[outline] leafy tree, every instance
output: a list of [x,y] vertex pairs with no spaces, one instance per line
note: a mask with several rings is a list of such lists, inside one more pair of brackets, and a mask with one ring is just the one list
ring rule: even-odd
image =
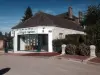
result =
[[0,36],[2,36],[3,35],[1,31],[0,32]]
[[11,32],[10,33],[9,31],[8,36],[11,37]]
[[100,29],[99,30],[100,22],[100,13],[99,15],[100,11],[100,4],[98,5],[91,5],[89,6],[87,11],[85,17],[84,21],[83,21],[86,26],[87,26],[85,30],[86,34],[87,32],[88,37],[91,41],[92,44],[95,44],[96,42],[96,38],[99,33]]
[[100,18],[100,4],[98,5],[92,5],[88,6],[88,8],[84,17],[84,21],[83,21],[85,25],[89,25],[87,26],[92,25],[93,25],[97,23]]
[[[91,44],[92,44],[96,45],[97,49],[96,48],[96,53],[100,53],[100,4],[96,5],[91,5],[89,6],[87,11],[86,12],[85,17],[84,15],[85,20],[84,18],[83,22],[86,26],[85,32],[87,33],[86,39],[86,43]],[[99,55],[100,57],[100,54]]]
[[5,33],[5,37],[8,37],[8,33],[6,31]]
[[30,7],[28,7],[25,12],[23,17],[22,22],[23,22],[32,17],[33,16],[32,11]]

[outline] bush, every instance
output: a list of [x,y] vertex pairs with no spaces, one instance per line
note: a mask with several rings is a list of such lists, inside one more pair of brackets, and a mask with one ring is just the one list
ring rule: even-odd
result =
[[[64,39],[59,39],[53,40],[53,50],[56,52],[61,53],[62,49],[61,46],[62,44],[66,44],[67,45],[66,50],[65,49],[66,54],[77,55],[89,56],[90,54],[90,50],[89,46],[86,45],[87,40],[85,35],[75,34],[71,35],[66,35],[66,38]],[[69,45],[69,43],[70,43],[70,44]]]
[[53,40],[53,50],[56,52],[61,53],[61,45],[63,44],[67,44],[68,43],[66,39],[57,39]]
[[96,56],[99,57],[100,57],[100,51],[99,53],[97,52],[96,51]]
[[76,55],[89,56],[90,54],[90,50],[89,46],[88,46],[83,43],[78,46],[72,44],[68,44],[66,47],[66,51],[65,49],[66,54],[75,55]]
[[83,43],[82,44],[81,43],[77,49],[76,53],[77,55],[88,56],[90,55],[90,47],[86,45]]
[[68,54],[75,55],[76,53],[76,46],[72,44],[68,44],[66,47],[66,51],[65,49],[66,54]]
[[72,44],[79,45],[81,43],[85,42],[86,38],[86,36],[81,34],[69,34],[71,35],[66,35],[66,38],[65,38],[68,42]]

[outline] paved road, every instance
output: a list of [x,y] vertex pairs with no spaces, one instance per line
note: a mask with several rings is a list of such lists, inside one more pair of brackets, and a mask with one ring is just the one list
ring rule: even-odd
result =
[[50,58],[48,57],[35,57],[19,56],[13,56],[7,55],[9,56],[5,55],[7,56],[3,55],[0,55],[0,69],[6,68],[10,67],[8,68],[11,68],[8,72],[3,75],[100,75],[100,66],[98,65],[85,64],[78,62],[69,61],[65,59]]

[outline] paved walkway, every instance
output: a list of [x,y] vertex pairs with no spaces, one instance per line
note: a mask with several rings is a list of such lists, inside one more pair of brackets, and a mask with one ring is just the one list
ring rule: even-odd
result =
[[5,55],[1,55],[0,58],[0,69],[7,68],[11,68],[8,72],[3,75],[100,75],[100,65],[96,65],[86,64],[79,62],[75,62],[64,59],[66,58],[60,59],[48,57],[35,57],[31,56],[33,57],[29,56],[31,57],[25,56],[19,56]]

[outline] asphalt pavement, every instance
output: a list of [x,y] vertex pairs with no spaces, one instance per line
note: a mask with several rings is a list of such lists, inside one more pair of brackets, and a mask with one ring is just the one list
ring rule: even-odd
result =
[[2,75],[100,75],[100,65],[95,65],[84,63],[74,61],[70,61],[64,58],[60,59],[55,58],[51,57],[43,57],[27,56],[20,56],[4,55],[0,55],[0,73],[2,73]]

